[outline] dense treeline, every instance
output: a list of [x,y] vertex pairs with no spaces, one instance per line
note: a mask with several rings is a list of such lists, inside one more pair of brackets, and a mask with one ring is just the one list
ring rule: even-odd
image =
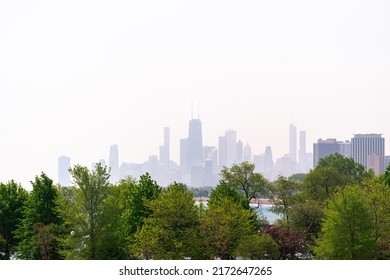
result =
[[[301,174],[287,178],[279,177],[273,182],[268,182],[261,174],[254,172],[254,165],[246,162],[222,170],[220,183],[213,189],[189,189],[183,184],[174,182],[166,188],[161,188],[147,173],[136,180],[130,176],[113,185],[109,183],[109,170],[98,163],[93,170],[77,165],[70,169],[73,180],[71,187],[58,186],[44,173],[34,178],[32,192],[28,192],[15,182],[0,183],[0,259],[310,259],[390,259],[390,165],[382,176],[376,176],[352,160],[337,154],[320,160],[318,166],[305,175]],[[269,197],[274,205],[272,209],[281,218],[272,224],[258,216],[249,203],[252,198]],[[194,203],[194,195],[209,195],[208,205]]]

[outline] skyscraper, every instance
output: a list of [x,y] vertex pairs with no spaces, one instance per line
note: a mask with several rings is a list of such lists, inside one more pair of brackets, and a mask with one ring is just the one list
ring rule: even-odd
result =
[[194,166],[203,166],[203,153],[202,132],[201,121],[198,119],[192,119],[189,123],[188,149],[188,163],[191,169]]
[[188,155],[188,138],[183,138],[185,139],[180,139],[180,167],[183,173],[185,173],[189,172]]
[[242,162],[243,160],[243,145],[242,141],[238,141],[236,145],[236,154],[235,163],[238,164]]
[[169,127],[165,127],[164,130],[164,142],[163,146],[160,146],[160,160],[164,165],[168,166],[170,161],[170,129]]
[[252,150],[249,144],[246,144],[244,147],[244,161],[251,162],[252,160]]
[[344,156],[345,157],[350,157],[350,142],[348,141],[342,142],[344,141],[337,141],[336,139],[332,138],[325,139],[327,140],[318,139],[317,143],[313,143],[313,167],[314,169],[317,165],[320,159],[328,156],[334,154],[338,153]]
[[352,158],[357,162],[363,165],[367,169],[372,168],[376,174],[380,174],[384,173],[384,157],[385,143],[384,138],[382,138],[381,134],[355,134],[352,140]]
[[231,167],[235,162],[236,157],[237,141],[237,136],[236,131],[232,130],[229,130],[225,132],[226,142],[226,163],[227,167]]
[[70,158],[66,156],[62,156],[58,158],[58,183],[62,186],[70,186],[70,175],[69,171],[70,165]]
[[292,161],[296,163],[297,161],[297,131],[296,127],[292,124],[290,124],[289,129],[289,156]]
[[220,136],[219,139],[218,149],[219,153],[219,157],[218,161],[219,165],[219,168],[222,169],[222,167],[227,166],[227,151],[226,136]]
[[306,131],[300,131],[299,136],[300,134],[299,141],[299,151],[298,155],[299,165],[300,172],[304,172],[305,173],[309,170],[308,157],[306,150]]
[[269,178],[273,170],[273,160],[272,151],[270,146],[267,146],[265,150],[264,157],[264,171],[265,175]]
[[119,158],[118,145],[116,144],[110,146],[109,159],[110,175],[110,181],[114,183],[118,181],[119,179]]

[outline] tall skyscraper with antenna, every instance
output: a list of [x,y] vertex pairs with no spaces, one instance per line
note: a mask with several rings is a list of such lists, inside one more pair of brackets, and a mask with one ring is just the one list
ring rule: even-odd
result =
[[291,123],[289,127],[289,156],[292,161],[296,163],[297,161],[297,131],[296,126],[295,126]]
[[187,161],[190,168],[194,166],[203,166],[203,149],[202,134],[202,130],[201,121],[198,119],[191,119],[189,123],[188,146],[188,150]]

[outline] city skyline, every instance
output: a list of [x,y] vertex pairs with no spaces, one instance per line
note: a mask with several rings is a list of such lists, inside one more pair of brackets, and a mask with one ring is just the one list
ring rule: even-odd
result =
[[[271,146],[266,146],[264,153],[252,154],[249,142],[244,146],[238,135],[237,131],[231,129],[224,132],[218,139],[218,147],[203,144],[202,123],[201,119],[190,119],[188,125],[188,137],[180,140],[180,161],[169,160],[170,156],[170,127],[164,127],[162,137],[163,145],[159,147],[159,155],[151,154],[141,163],[122,161],[120,165],[118,161],[119,156],[117,144],[111,144],[108,163],[104,157],[98,161],[111,169],[111,182],[115,183],[129,175],[137,179],[146,172],[164,188],[175,181],[183,183],[190,187],[196,187],[215,186],[219,180],[219,173],[223,167],[230,167],[234,164],[239,164],[244,161],[255,163],[255,171],[261,173],[266,179],[273,181],[279,176],[289,177],[294,174],[303,173],[308,173],[310,169],[314,169],[321,158],[337,153],[353,159],[364,166],[366,170],[371,169],[377,174],[382,174],[387,166],[385,162],[390,156],[385,157],[385,138],[382,138],[382,134],[355,134],[350,140],[342,141],[333,138],[319,139],[312,144],[313,152],[307,152],[306,131],[300,130],[299,142],[297,141],[296,126],[290,122],[288,139],[289,153],[279,158],[273,158]],[[60,183],[62,177],[67,173],[66,169],[60,167],[65,157],[69,165],[70,158],[61,155],[58,160],[58,179]],[[299,146],[299,158],[294,157]],[[360,143],[359,147],[353,142]],[[93,169],[95,163],[91,163]]]
[[[165,146],[161,134],[164,127],[170,127],[170,159],[178,163],[180,159],[180,139],[188,138],[188,120],[192,118],[191,105],[199,109],[199,117],[202,121],[203,145],[218,147],[218,140],[227,130],[235,130],[244,147],[250,143],[252,155],[264,154],[266,146],[271,146],[274,161],[289,153],[289,122],[296,125],[297,140],[300,131],[306,131],[307,153],[312,151],[311,144],[320,139],[334,138],[344,141],[359,133],[374,133],[383,134],[386,146],[390,146],[390,127],[386,124],[390,118],[387,102],[390,86],[388,78],[390,74],[390,17],[390,2],[377,0],[362,3],[354,1],[281,1],[277,2],[249,1],[240,4],[227,1],[199,1],[192,3],[177,1],[151,1],[147,3],[122,1],[108,4],[104,1],[37,1],[18,0],[0,2],[0,93],[2,98],[0,114],[0,181],[17,180],[26,188],[31,188],[29,182],[43,171],[52,178],[57,178],[57,160],[60,155],[70,156],[72,164],[77,163],[87,166],[104,158],[107,163],[110,145],[118,144],[120,162],[144,162],[151,155],[159,156],[160,146]],[[295,152],[299,159],[299,146]]]

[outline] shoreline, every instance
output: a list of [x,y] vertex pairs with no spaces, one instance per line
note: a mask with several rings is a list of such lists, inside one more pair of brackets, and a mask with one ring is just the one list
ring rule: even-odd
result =
[[[264,198],[260,198],[258,199],[251,199],[250,203],[253,204],[273,204],[271,199]],[[194,197],[194,201],[199,202],[207,202],[209,199],[209,197]]]

